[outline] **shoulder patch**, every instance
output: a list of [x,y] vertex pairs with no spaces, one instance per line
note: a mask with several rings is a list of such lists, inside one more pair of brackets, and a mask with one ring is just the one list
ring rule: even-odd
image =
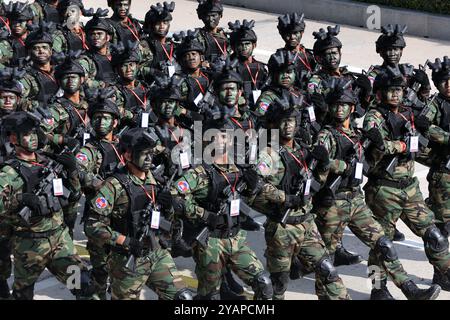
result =
[[107,200],[103,197],[98,197],[95,201],[95,203],[97,207],[97,208],[102,209],[106,208],[106,207],[108,204]]
[[182,180],[177,183],[177,187],[179,191],[180,190],[183,194],[184,193],[190,190],[190,188],[189,184],[186,180]]
[[86,162],[87,162],[88,158],[86,154],[81,152],[76,155],[77,160],[78,160],[83,163]]
[[269,107],[269,103],[265,102],[261,102],[259,105],[259,109],[264,112],[266,112],[267,111]]

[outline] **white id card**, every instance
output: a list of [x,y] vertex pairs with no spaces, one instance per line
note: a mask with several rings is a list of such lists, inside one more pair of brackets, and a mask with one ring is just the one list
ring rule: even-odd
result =
[[154,229],[159,229],[160,219],[160,212],[158,211],[153,210],[152,213],[151,224],[151,228]]
[[357,179],[362,180],[363,178],[363,163],[358,162],[357,164],[356,162],[355,175],[355,179]]
[[419,137],[415,136],[411,136],[413,137],[410,137],[410,152],[418,152],[419,150]]
[[254,90],[252,91],[253,99],[253,100],[255,104],[258,100],[262,92],[260,91],[262,90]]
[[168,66],[168,71],[169,77],[172,77],[175,73],[175,66],[171,65]]
[[252,144],[250,148],[250,151],[249,162],[254,162],[256,160],[257,152],[257,146],[256,144]]
[[316,121],[316,117],[314,108],[315,107],[311,106],[307,108],[310,120],[312,122]]
[[203,98],[204,97],[202,93],[199,93],[199,94],[195,99],[194,101],[195,105],[199,105],[198,104]]
[[147,128],[149,123],[149,113],[142,113],[141,123],[141,127],[143,128]]
[[235,216],[239,216],[240,210],[240,199],[233,199],[235,200],[231,200],[230,209],[230,215],[231,217]]
[[181,152],[180,155],[180,163],[182,167],[182,169],[186,169],[190,167],[190,165],[189,156],[187,152]]
[[88,133],[84,133],[83,136],[83,147],[90,138],[90,134]]
[[310,195],[311,183],[312,183],[311,179],[307,179],[305,183],[304,194],[305,196],[309,196]]
[[63,194],[63,186],[62,179],[58,178],[57,179],[53,179],[53,192],[54,196],[62,196]]

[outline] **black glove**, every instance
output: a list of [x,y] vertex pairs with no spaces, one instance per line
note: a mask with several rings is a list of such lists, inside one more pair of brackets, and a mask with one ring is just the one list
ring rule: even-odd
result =
[[65,136],[64,135],[63,144],[66,145],[71,151],[72,149],[74,153],[78,153],[78,152],[80,148],[80,144],[79,140],[71,137]]
[[251,168],[244,171],[243,178],[247,184],[248,188],[252,190],[253,190],[257,189],[259,185],[261,180],[258,174],[254,169]]
[[78,170],[76,157],[71,153],[64,153],[56,157],[56,161],[62,164],[67,171],[70,177],[71,176]]
[[321,112],[322,113],[327,113],[328,111],[328,105],[326,102],[324,97],[319,93],[313,93],[311,97],[311,101],[315,108]]
[[127,248],[130,252],[130,253],[136,257],[138,257],[142,256],[143,251],[144,247],[143,248],[143,243],[137,239],[129,237],[126,237],[125,241],[123,242],[123,246]]
[[287,195],[285,196],[285,200],[284,207],[287,209],[297,209],[303,206],[304,202],[303,200],[303,196],[291,195]]
[[218,216],[215,213],[205,210],[203,217],[204,222],[205,222],[210,229],[215,229],[217,225],[218,220]]
[[329,188],[324,188],[317,194],[317,198],[318,202],[317,203],[319,207],[328,208],[332,207],[334,205],[335,201],[334,196],[332,192]]
[[49,210],[47,209],[46,208],[37,195],[32,193],[23,193],[18,198],[19,202],[22,206],[26,206],[31,209],[32,213],[31,215],[34,216],[45,216],[49,214]]
[[369,79],[366,75],[361,75],[355,80],[354,85],[362,89],[361,94],[362,92],[362,96],[360,96],[360,98],[362,97],[364,98],[368,96],[371,93],[372,87],[371,81]]
[[173,202],[174,200],[172,194],[171,195],[170,191],[160,191],[158,195],[158,202],[162,204],[166,210],[171,210],[173,207]]
[[365,133],[365,136],[372,142],[375,147],[381,150],[384,148],[384,141],[382,136],[380,132],[377,128],[371,128],[370,130]]
[[203,115],[200,114],[200,113],[189,110],[187,110],[187,112],[185,116],[193,121],[203,121],[204,119]]
[[414,69],[414,73],[412,77],[413,81],[417,82],[421,84],[421,86],[430,86],[430,84],[428,76],[425,71],[418,69]]
[[421,132],[426,132],[429,128],[431,124],[431,123],[428,118],[424,115],[418,115],[420,116],[416,117],[414,123],[416,128]]
[[327,168],[329,164],[330,160],[329,159],[329,154],[326,148],[322,145],[318,145],[314,147],[314,148],[311,152],[311,156],[318,161],[318,166],[321,168]]

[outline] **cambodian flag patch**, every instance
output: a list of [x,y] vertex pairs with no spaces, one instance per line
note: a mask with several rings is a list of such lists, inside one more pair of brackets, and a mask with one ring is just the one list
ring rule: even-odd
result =
[[104,209],[107,205],[107,201],[104,197],[100,197],[98,198],[97,198],[95,202],[96,206],[100,209]]
[[81,162],[86,162],[88,160],[87,156],[83,153],[78,153],[76,156],[77,159]]
[[52,118],[45,118],[45,122],[49,125],[52,126],[54,123],[54,119]]
[[259,164],[257,165],[259,166],[257,166],[261,173],[266,173],[269,169],[266,163],[262,162]]
[[262,102],[261,102],[259,106],[260,109],[265,112],[268,110],[269,104],[270,103]]
[[308,85],[308,89],[310,90],[314,90],[318,87],[317,84],[313,83],[309,83]]
[[189,184],[185,181],[179,181],[177,185],[178,189],[182,192],[183,192],[183,193],[188,191],[189,190],[190,190]]

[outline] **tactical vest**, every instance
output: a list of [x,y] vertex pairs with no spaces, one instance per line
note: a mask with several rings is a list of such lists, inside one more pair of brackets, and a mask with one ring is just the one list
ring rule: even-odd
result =
[[[245,64],[241,62],[238,66],[238,72],[241,76],[243,80],[243,86],[244,94],[246,98],[249,102],[253,103],[252,90],[260,90],[265,83],[267,75],[263,64],[259,62],[255,61],[255,62],[248,64],[248,66],[251,72],[251,76]],[[252,80],[256,78],[256,87]]]
[[[334,159],[339,160],[346,161],[346,165],[350,165],[349,159],[353,156],[355,152],[354,145],[360,140],[360,136],[353,137],[355,136],[350,137],[354,142],[349,141],[343,134],[334,128],[330,127],[326,127],[332,134],[336,142],[336,153]],[[356,187],[362,183],[362,180],[355,179],[353,175],[348,177],[342,177],[342,181],[338,189],[349,189]],[[339,176],[330,172],[328,177],[328,181],[335,181],[333,180]],[[364,149],[360,151],[362,151],[362,157],[364,157]],[[362,161],[365,159],[363,158],[360,160]]]
[[[141,85],[138,86],[132,89],[137,96],[142,100],[140,101],[139,101],[135,95],[130,91],[130,89],[125,86],[119,86],[119,90],[120,90],[124,97],[124,105],[126,110],[131,110],[142,109],[143,107],[141,101],[144,102],[147,92],[147,90]],[[147,106],[145,106],[146,110],[148,109],[148,103],[147,101]]]
[[[446,100],[439,96],[435,99],[438,104],[438,107],[441,114],[441,118],[439,120],[438,126],[447,132],[450,132],[450,102]],[[439,144],[431,143],[434,152],[439,156],[439,162],[445,166],[448,160],[448,156],[450,155],[450,151],[448,147],[445,147]]]
[[59,14],[57,9],[51,6],[47,3],[44,1],[38,1],[42,8],[44,15],[45,22],[52,22],[57,25],[61,23]]
[[163,62],[168,62],[168,58],[162,47],[163,44],[165,48],[168,54],[170,55],[171,47],[174,44],[170,41],[166,41],[166,43],[164,44],[157,40],[148,37],[146,40],[149,46],[149,48],[153,55],[153,59],[152,62],[151,67],[155,68],[160,69],[160,63]]
[[113,68],[110,61],[107,57],[96,52],[91,52],[90,56],[93,60],[95,63],[97,71],[96,74],[95,79],[101,81],[103,81],[109,84],[113,84],[116,82],[117,76],[113,69]]
[[94,140],[89,142],[100,151],[102,156],[102,163],[99,169],[99,173],[102,178],[105,179],[115,171],[119,164],[119,160],[116,153],[113,148],[111,144],[107,142],[98,140]]
[[39,88],[39,92],[37,96],[35,98],[36,100],[42,103],[47,104],[54,95],[58,92],[59,88],[58,84],[46,75],[40,71],[34,68],[31,68],[29,72],[34,76],[38,84]]
[[[77,132],[79,127],[84,125],[75,110],[76,107],[75,107],[71,101],[63,97],[60,98],[56,101],[61,104],[66,112],[68,113],[69,117],[70,124],[70,128],[67,134],[72,137],[76,135]],[[83,117],[86,112],[85,110],[81,110],[79,111],[81,115]]]
[[[217,213],[220,209],[221,204],[223,204],[223,201],[227,201],[223,192],[230,184],[234,186],[236,182],[236,173],[238,181],[241,177],[240,172],[234,173],[227,173],[226,175],[228,182],[224,177],[219,171],[219,170],[210,165],[203,164],[208,176],[210,182],[209,187],[208,194],[205,200],[201,202],[202,207],[209,211]],[[229,204],[226,210],[227,210],[228,218],[232,220],[231,226],[232,226],[230,231],[226,220],[219,218],[218,224],[216,228],[221,231],[231,232],[233,230],[239,230],[240,216],[230,217],[229,212]]]
[[[193,103],[194,101],[201,92],[204,96],[204,94],[208,88],[209,84],[209,79],[206,78],[202,76],[198,78],[194,78],[190,76],[189,75],[186,79],[188,86],[188,101],[189,103]],[[200,83],[202,87],[204,92],[203,93],[200,87],[196,80],[198,80]]]
[[[304,180],[300,172],[302,169],[301,165],[292,157],[284,147],[280,147],[279,155],[280,155],[283,164],[285,169],[284,175],[281,181],[281,185],[280,186],[283,191],[287,194],[294,194],[298,191],[298,187]],[[298,151],[294,151],[293,154],[301,161],[305,160],[301,153]],[[306,157],[306,154],[303,155]]]
[[79,50],[84,51],[83,44],[82,40],[75,34],[71,31],[66,28],[65,27],[62,31],[67,42],[68,50],[69,51],[77,51]]
[[15,67],[13,66],[18,66],[19,64],[20,59],[27,57],[27,51],[25,46],[17,39],[13,37],[10,38],[10,43],[12,47],[13,52],[13,56],[10,62],[10,66]]
[[214,37],[208,32],[202,29],[200,31],[203,36],[205,39],[206,46],[205,51],[205,59],[210,62],[213,62],[223,55],[223,54],[220,48],[225,49],[225,53],[227,52],[226,47],[228,44],[226,39],[221,37],[218,38]]
[[[125,169],[122,169],[113,174],[113,175],[120,183],[125,190],[127,194],[129,202],[128,203],[128,209],[126,216],[118,217],[112,214],[111,225],[112,229],[122,234],[136,238],[139,236],[139,231],[142,220],[140,220],[142,211],[147,207],[150,200],[147,196],[142,187],[134,183],[129,176]],[[148,194],[152,195],[152,185],[143,185]],[[153,185],[155,196],[157,192],[157,187]]]
[[[122,25],[121,22],[113,20],[114,19],[110,19],[108,20],[114,28],[117,33],[119,41],[125,43],[138,41],[130,30]],[[140,27],[136,19],[130,19],[132,24],[136,27],[134,29],[133,26],[128,26],[131,28],[138,38],[140,37]]]

